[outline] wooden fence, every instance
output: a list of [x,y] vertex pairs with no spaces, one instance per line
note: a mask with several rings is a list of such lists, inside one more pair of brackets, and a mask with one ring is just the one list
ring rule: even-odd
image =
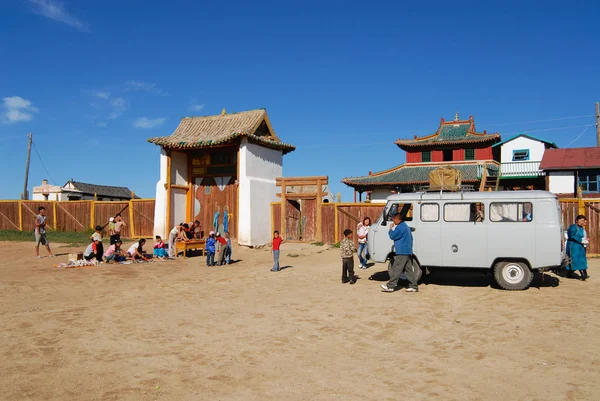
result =
[[[305,203],[300,207],[288,200],[286,211],[286,240],[297,240],[307,242],[315,242],[316,234],[320,229],[324,243],[335,244],[343,238],[343,232],[347,227],[353,231],[353,238],[357,242],[356,229],[357,223],[366,217],[370,217],[373,223],[383,211],[385,204],[373,203],[321,203],[322,222],[321,227],[317,227],[315,218],[317,202]],[[588,223],[586,228],[590,241],[587,251],[588,256],[600,256],[600,199],[559,199],[562,216],[562,221],[565,229],[575,222],[575,217],[579,214],[587,215]],[[281,230],[281,202],[273,202],[271,206],[271,218],[272,230]]]
[[154,215],[155,199],[136,199],[129,201],[114,202],[89,200],[81,201],[20,201],[14,200],[0,201],[0,230],[34,231],[34,218],[38,213],[38,208],[43,205],[46,209],[48,231],[73,232],[83,232],[92,230],[98,225],[103,226],[108,223],[110,217],[120,213],[126,226],[122,235],[128,238],[139,238],[144,237],[149,238],[154,236]]

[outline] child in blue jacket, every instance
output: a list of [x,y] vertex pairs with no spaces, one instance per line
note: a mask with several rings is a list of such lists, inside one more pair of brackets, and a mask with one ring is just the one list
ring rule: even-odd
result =
[[215,232],[210,230],[208,238],[206,240],[205,249],[207,260],[207,266],[214,266],[215,244],[216,239],[215,238]]

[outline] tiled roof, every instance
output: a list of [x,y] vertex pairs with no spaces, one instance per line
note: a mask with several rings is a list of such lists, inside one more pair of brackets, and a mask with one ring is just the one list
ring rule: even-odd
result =
[[423,137],[411,139],[399,139],[394,143],[403,149],[408,148],[437,145],[457,145],[487,142],[499,142],[501,138],[498,133],[493,134],[479,133],[475,131],[475,124],[472,116],[467,120],[456,120],[447,122],[442,118],[438,129],[434,134]]
[[549,149],[545,151],[540,165],[540,170],[561,170],[584,169],[600,168],[600,147],[589,147],[587,148],[575,148],[553,149]]
[[[475,182],[479,181],[481,173],[481,164],[476,162],[464,163],[437,163],[403,164],[391,169],[367,176],[359,177],[345,178],[341,181],[350,187],[359,188],[366,188],[382,186],[394,186],[420,184],[427,184],[429,181],[429,173],[436,168],[444,166],[450,166],[460,171],[462,175],[462,182]],[[488,168],[497,171],[497,163],[488,163]]]
[[[74,190],[86,194],[91,195],[95,194],[100,197],[106,197],[128,199],[132,199],[132,192],[129,188],[125,187],[110,186],[91,184],[73,181],[72,179],[64,185],[72,184]],[[64,189],[67,191],[70,189],[66,188]]]
[[284,155],[296,149],[293,145],[284,143],[276,136],[271,127],[265,109],[259,109],[250,111],[212,116],[182,118],[178,128],[169,136],[151,138],[147,141],[168,148],[201,148],[234,142],[237,138],[246,137],[251,141],[266,147],[283,150]]

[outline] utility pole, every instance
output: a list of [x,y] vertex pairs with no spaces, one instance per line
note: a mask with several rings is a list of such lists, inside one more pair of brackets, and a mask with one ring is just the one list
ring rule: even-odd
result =
[[28,138],[28,151],[27,156],[26,167],[24,183],[24,190],[22,196],[22,200],[28,200],[28,193],[27,189],[28,185],[28,178],[30,163],[30,159],[32,143],[32,133],[29,133]]
[[599,102],[596,102],[596,111],[595,115],[596,123],[597,146],[599,146],[600,148],[600,107]]

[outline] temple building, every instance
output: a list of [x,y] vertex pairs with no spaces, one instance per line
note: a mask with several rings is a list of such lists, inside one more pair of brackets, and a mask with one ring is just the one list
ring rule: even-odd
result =
[[501,138],[498,133],[488,134],[485,130],[481,132],[476,131],[475,122],[472,116],[465,120],[460,120],[457,112],[454,120],[446,121],[442,117],[438,129],[434,134],[422,137],[416,136],[412,139],[398,139],[395,143],[398,147],[406,152],[406,163],[400,165],[387,170],[360,177],[345,178],[341,181],[354,189],[359,201],[363,200],[362,195],[366,193],[366,201],[383,202],[390,194],[402,192],[414,192],[429,184],[429,173],[436,168],[449,166],[459,171],[462,177],[462,183],[466,185],[472,185],[475,190],[491,189],[498,190],[500,163],[494,159],[493,145],[500,142]]
[[270,225],[264,223],[270,214],[270,203],[278,200],[277,196],[276,178],[282,176],[283,156],[294,150],[294,146],[281,141],[271,126],[266,110],[260,109],[229,114],[224,110],[220,115],[182,118],[179,125],[170,136],[151,138],[147,140],[161,147],[160,160],[160,179],[157,184],[154,225],[155,234],[166,238],[173,227],[183,222],[200,221],[203,230],[206,234],[211,230],[229,233],[240,245],[253,246],[264,245],[271,241]]

